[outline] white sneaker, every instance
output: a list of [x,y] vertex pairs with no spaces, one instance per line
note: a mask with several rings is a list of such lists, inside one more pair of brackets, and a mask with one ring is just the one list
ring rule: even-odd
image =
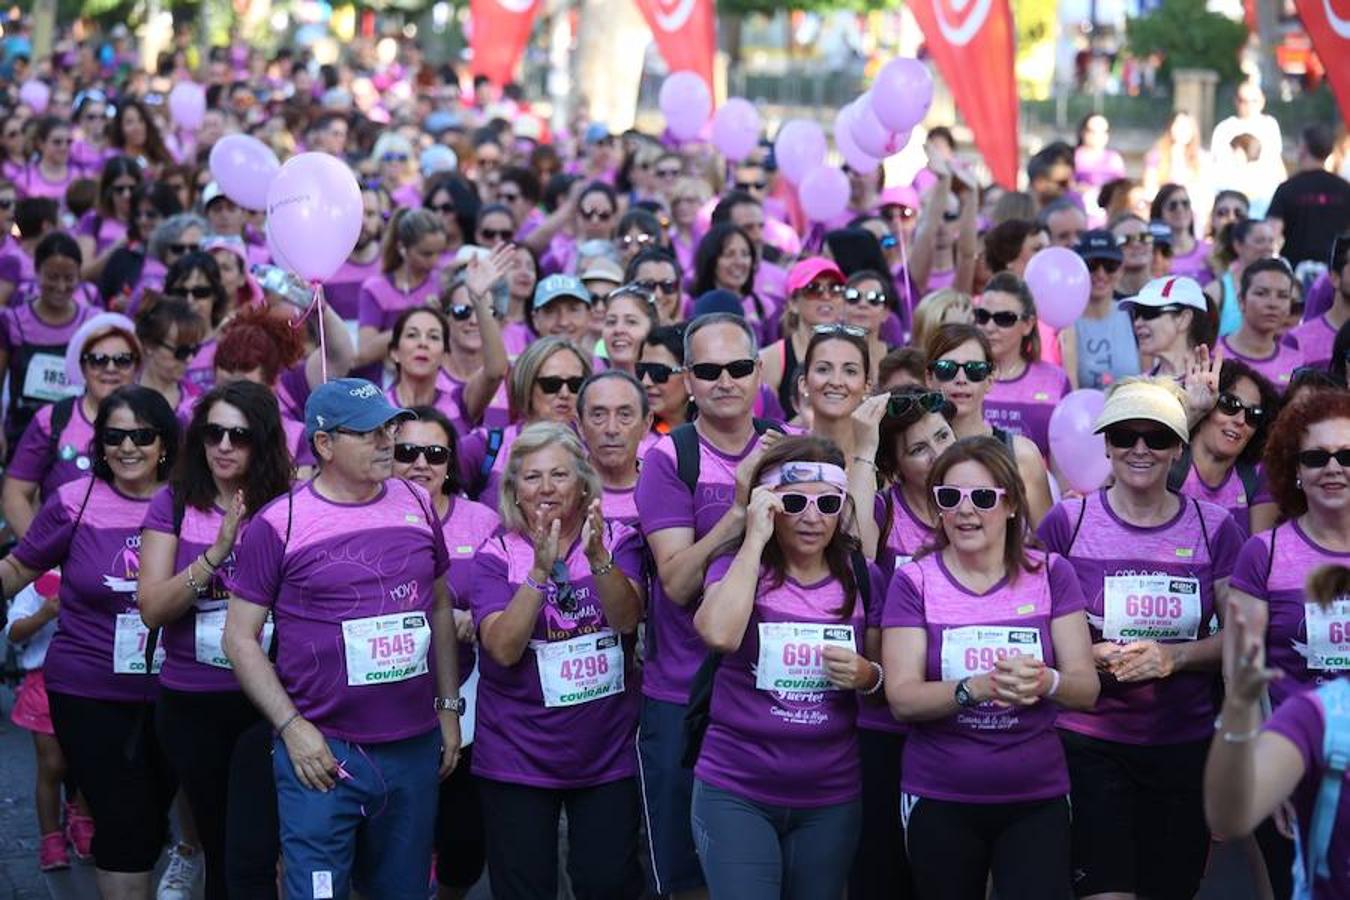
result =
[[197,885],[202,882],[204,874],[204,861],[201,851],[180,843],[173,846],[169,852],[167,865],[158,885],[156,896],[157,900],[193,900]]

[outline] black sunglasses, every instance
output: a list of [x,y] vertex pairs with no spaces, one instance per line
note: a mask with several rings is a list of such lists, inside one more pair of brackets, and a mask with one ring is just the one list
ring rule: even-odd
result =
[[132,368],[137,363],[137,357],[131,353],[106,354],[102,353],[87,353],[81,355],[80,360],[82,365],[97,370],[112,367],[119,370],[126,370]]
[[116,195],[133,193],[136,187],[135,185],[129,185],[123,184],[121,185],[113,185],[110,190],[111,193]]
[[649,293],[653,293],[658,292],[666,294],[674,294],[680,285],[677,279],[665,279],[663,280],[644,280],[635,282],[636,285]]
[[571,394],[575,395],[579,393],[581,387],[585,380],[583,376],[564,377],[558,376],[539,376],[534,383],[546,394],[558,394],[565,384]]
[[1090,272],[1094,272],[1098,270],[1103,270],[1108,274],[1114,274],[1121,268],[1122,262],[1118,260],[1098,258],[1087,261],[1087,266]]
[[215,289],[209,286],[203,285],[199,285],[191,288],[183,287],[168,288],[164,291],[166,295],[175,298],[184,299],[190,296],[194,299],[207,299],[215,296]]
[[427,209],[446,215],[451,215],[456,213],[456,208],[454,204],[449,202],[436,205],[427,206]]
[[1181,438],[1172,431],[1165,429],[1156,429],[1143,431],[1127,428],[1113,428],[1105,429],[1105,434],[1108,444],[1117,449],[1132,449],[1141,438],[1150,450],[1159,451],[1175,448],[1181,443]]
[[395,461],[404,464],[414,464],[419,456],[424,456],[428,465],[434,466],[448,463],[450,456],[450,451],[448,447],[443,445],[420,445],[408,442],[395,443],[393,454]]
[[887,297],[883,291],[861,291],[855,288],[848,288],[844,290],[843,299],[848,305],[857,305],[863,302],[874,307],[884,306]]
[[213,447],[219,446],[227,435],[232,446],[241,448],[253,446],[253,433],[250,428],[239,426],[226,427],[213,423],[208,423],[203,426],[202,433],[203,440],[206,446]]
[[1010,311],[1001,311],[995,312],[982,308],[976,308],[973,313],[976,324],[981,325],[986,325],[992,322],[999,328],[1011,328],[1023,319],[1023,315]]
[[450,314],[455,321],[467,321],[473,313],[474,309],[471,305],[463,304],[455,304],[450,307]]
[[1326,467],[1333,457],[1341,468],[1350,469],[1350,448],[1344,448],[1333,452],[1321,449],[1301,451],[1297,454],[1297,459],[1300,466],[1310,469],[1320,469]]
[[767,182],[763,181],[737,181],[735,184],[735,190],[742,192],[748,192],[767,189]]
[[184,255],[188,253],[195,252],[199,249],[199,245],[190,243],[171,243],[166,245],[167,251],[176,255]]
[[643,362],[637,362],[635,368],[636,375],[639,381],[649,378],[653,384],[666,384],[671,376],[685,371],[683,366],[671,366],[663,363]]
[[590,221],[606,221],[612,217],[613,212],[609,210],[580,210],[579,215],[583,218]]
[[1215,405],[1218,410],[1229,416],[1235,416],[1240,413],[1244,413],[1245,422],[1254,428],[1258,428],[1265,424],[1268,418],[1268,410],[1263,406],[1245,404],[1240,398],[1230,393],[1224,392],[1219,394]]
[[755,370],[756,361],[752,359],[742,359],[723,364],[709,363],[700,363],[692,365],[689,369],[697,380],[709,382],[718,381],[724,371],[733,379],[739,380],[750,376]]
[[964,369],[966,376],[969,381],[977,383],[986,380],[993,371],[993,366],[990,362],[977,360],[962,362],[943,359],[929,364],[928,369],[938,381],[947,382],[954,380],[959,370]]
[[1137,320],[1152,321],[1165,314],[1179,314],[1183,309],[1183,307],[1177,306],[1165,306],[1161,307],[1143,306],[1136,304],[1130,307],[1130,314],[1132,319]]
[[485,241],[493,241],[498,240],[505,241],[509,241],[513,239],[515,235],[514,231],[510,229],[479,229],[480,238]]
[[103,445],[109,447],[120,447],[129,437],[133,444],[139,447],[146,447],[152,445],[159,437],[158,430],[151,428],[124,429],[107,427],[103,430],[102,439]]
[[805,298],[817,300],[826,298],[841,297],[845,292],[845,286],[837,282],[813,282],[799,289],[800,294]]
[[16,202],[15,198],[0,198],[0,209],[8,210],[14,207]]
[[201,348],[201,344],[181,345],[172,345],[162,342],[158,342],[161,347],[170,351],[177,361],[185,362],[197,355]]
[[928,413],[938,412],[945,404],[945,396],[936,391],[918,394],[892,395],[888,401],[887,413],[894,417],[902,417],[917,405]]

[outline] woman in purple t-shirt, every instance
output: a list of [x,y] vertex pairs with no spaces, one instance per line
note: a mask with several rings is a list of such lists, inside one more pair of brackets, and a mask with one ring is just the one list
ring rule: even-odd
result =
[[449,348],[449,325],[446,317],[433,307],[415,307],[403,311],[393,325],[389,354],[395,370],[395,380],[386,391],[386,397],[394,407],[407,408],[418,405],[436,408],[452,421],[458,434],[466,433],[466,418],[461,405],[462,389],[446,384],[442,370]]
[[1209,242],[1195,238],[1195,215],[1187,188],[1179,183],[1168,183],[1160,187],[1152,202],[1150,213],[1151,220],[1164,222],[1172,231],[1172,253],[1170,274],[1192,277],[1203,286],[1210,282],[1214,277],[1208,266],[1208,259],[1212,249]]
[[368,378],[379,386],[385,384],[384,371],[394,321],[403,310],[421,305],[436,305],[442,287],[438,269],[440,257],[446,245],[446,232],[441,220],[429,210],[401,209],[395,215],[385,233],[381,274],[366,281],[358,294],[359,336],[353,376]]
[[853,508],[847,497],[843,453],[825,438],[804,436],[779,439],[755,466],[744,537],[734,555],[713,559],[706,573],[704,598],[693,619],[700,638],[721,660],[713,680],[709,722],[695,765],[692,810],[694,841],[711,896],[728,898],[837,897],[843,892],[860,832],[861,794],[856,723],[860,694],[880,704],[883,668],[865,656],[868,602],[880,602],[881,578],[874,566],[863,565],[869,584],[857,584],[855,573],[861,574],[851,539]]
[[153,728],[159,654],[148,652],[149,631],[141,620],[136,598],[139,567],[140,526],[154,493],[175,463],[180,426],[160,394],[132,384],[113,393],[100,405],[94,428],[92,477],[64,485],[46,503],[24,538],[0,568],[3,596],[10,596],[55,565],[62,568],[58,629],[49,650],[44,670],[53,724],[69,765],[69,773],[89,803],[95,824],[93,850],[100,893],[106,897],[150,897],[150,874],[164,847],[168,812],[174,793],[174,777],[159,748]]
[[141,372],[139,383],[161,393],[185,423],[191,418],[193,405],[203,391],[185,379],[188,363],[198,353],[207,330],[206,321],[185,301],[149,294],[141,306],[136,319],[137,336],[144,350],[145,365]]
[[64,120],[50,115],[39,119],[32,138],[38,153],[17,178],[17,187],[24,198],[44,197],[52,199],[64,208],[66,190],[79,174],[78,168],[70,161],[71,134],[70,125]]
[[125,242],[133,213],[133,196],[142,183],[140,167],[130,158],[118,156],[108,161],[100,175],[98,200],[95,209],[89,211],[80,220],[76,235],[85,261],[82,270],[83,279],[98,284],[112,252]]
[[1242,272],[1237,302],[1241,315],[1241,323],[1235,331],[1220,340],[1226,356],[1246,363],[1283,390],[1288,384],[1293,371],[1304,363],[1302,351],[1281,341],[1291,314],[1297,289],[1292,273],[1284,259],[1261,259],[1250,264]]
[[[274,396],[263,386],[244,381],[218,386],[200,400],[187,427],[180,467],[171,485],[160,490],[151,501],[141,532],[139,603],[142,622],[159,632],[165,654],[157,712],[157,734],[185,792],[206,858],[206,900],[227,898],[227,871],[251,885],[275,880],[276,852],[252,859],[244,850],[269,843],[256,839],[260,833],[271,834],[274,849],[278,842],[274,795],[274,780],[265,777],[232,782],[232,760],[245,733],[256,727],[271,729],[241,690],[222,645],[228,591],[224,582],[235,572],[234,544],[242,524],[251,514],[288,490],[292,466]],[[227,819],[234,836],[253,835],[227,853]],[[267,772],[266,762],[233,769],[237,773]],[[257,798],[246,803],[228,804],[229,796]],[[270,625],[261,639],[270,646]]]

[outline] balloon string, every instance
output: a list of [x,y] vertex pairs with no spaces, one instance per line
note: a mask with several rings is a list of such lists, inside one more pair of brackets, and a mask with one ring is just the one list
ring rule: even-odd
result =
[[326,383],[328,379],[326,338],[323,310],[325,299],[322,282],[314,281],[312,285],[313,290],[312,301],[307,310],[297,319],[292,322],[292,328],[299,328],[312,315],[317,315],[318,321],[318,334],[322,381]]

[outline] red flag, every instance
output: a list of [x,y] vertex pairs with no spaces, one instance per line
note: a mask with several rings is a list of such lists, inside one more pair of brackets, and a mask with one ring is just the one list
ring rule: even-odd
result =
[[692,71],[705,79],[711,93],[713,86],[713,63],[715,47],[715,16],[712,0],[637,0],[638,5],[656,40],[658,49],[671,72]]
[[1014,31],[1008,0],[920,0],[909,5],[925,36],[925,43],[940,73],[952,92],[957,108],[974,133],[975,142],[997,182],[1008,188],[1016,188],[1018,168],[1018,103],[1014,72]]
[[1311,38],[1314,51],[1323,63],[1335,94],[1343,121],[1350,121],[1350,0],[1296,0],[1296,8],[1306,30]]
[[529,37],[534,19],[540,5],[540,0],[471,0],[472,35],[471,40],[473,75],[486,75],[494,84],[501,85],[514,80],[515,70]]

